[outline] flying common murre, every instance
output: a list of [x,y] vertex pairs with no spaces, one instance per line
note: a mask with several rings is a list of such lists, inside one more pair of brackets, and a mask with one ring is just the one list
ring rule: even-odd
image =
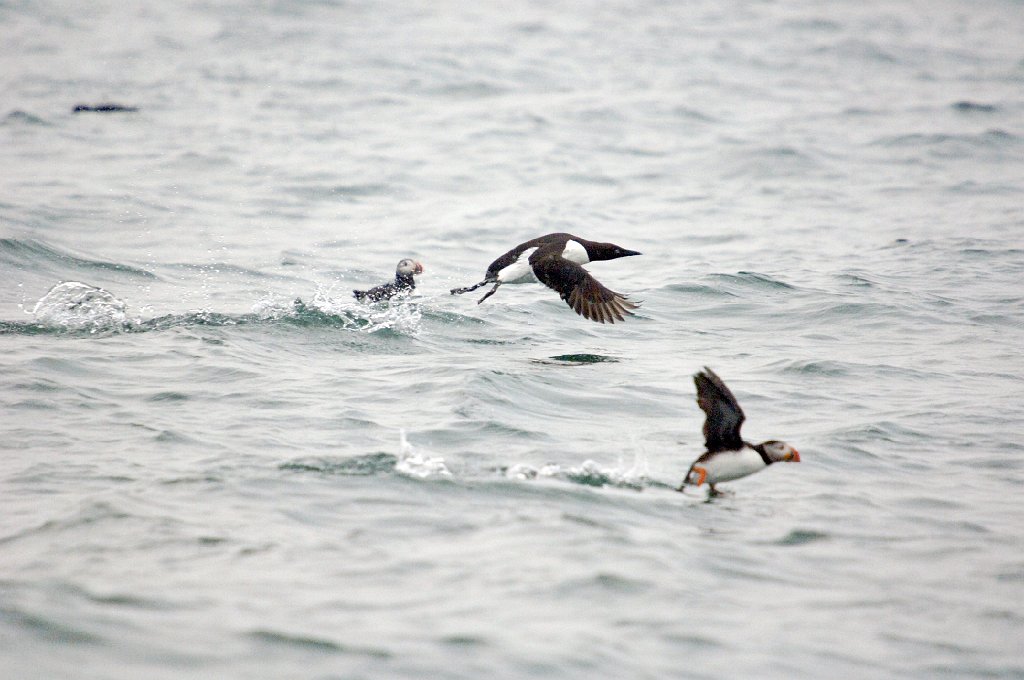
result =
[[452,289],[451,294],[467,293],[490,283],[495,284],[477,303],[481,303],[496,292],[499,286],[505,283],[519,283],[540,282],[559,293],[562,299],[582,317],[601,323],[623,321],[639,304],[628,300],[626,296],[606,288],[581,266],[591,261],[607,260],[642,254],[610,243],[595,242],[566,233],[552,233],[522,243],[493,261],[487,269],[484,280],[472,286]]

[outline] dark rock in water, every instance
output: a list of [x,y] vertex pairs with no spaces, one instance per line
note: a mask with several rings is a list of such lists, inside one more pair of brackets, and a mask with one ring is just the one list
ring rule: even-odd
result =
[[952,108],[958,111],[965,112],[979,112],[990,113],[996,111],[996,106],[989,104],[985,104],[964,100],[953,103]]
[[88,112],[99,112],[103,113],[116,112],[137,112],[139,108],[132,106],[128,106],[112,103],[103,103],[98,105],[78,104],[73,109],[73,113]]

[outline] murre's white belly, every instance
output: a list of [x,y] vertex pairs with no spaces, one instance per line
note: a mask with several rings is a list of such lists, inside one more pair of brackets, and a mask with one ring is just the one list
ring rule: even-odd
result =
[[[535,275],[529,263],[529,259],[538,247],[534,247],[528,249],[521,253],[517,260],[498,272],[497,277],[502,284],[538,283],[539,279]],[[587,264],[590,260],[586,249],[579,242],[569,239],[563,249],[562,257],[577,264]]]
[[535,275],[529,263],[529,257],[538,249],[536,247],[525,250],[516,261],[499,271],[497,275],[498,281],[504,284],[533,283],[538,283],[539,281]]

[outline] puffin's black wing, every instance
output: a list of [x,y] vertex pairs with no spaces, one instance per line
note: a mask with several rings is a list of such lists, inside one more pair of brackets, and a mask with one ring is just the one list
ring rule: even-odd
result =
[[695,374],[694,379],[697,391],[697,403],[706,415],[703,431],[708,453],[724,450],[736,450],[742,448],[743,444],[740,431],[745,416],[735,397],[718,376],[706,366],[703,371]]
[[581,316],[590,320],[605,323],[612,323],[625,320],[625,316],[638,306],[631,302],[623,295],[605,287],[580,265],[548,252],[540,248],[530,259],[533,270],[538,279],[547,286],[559,293],[562,299]]
[[378,302],[384,300],[389,299],[398,293],[402,289],[390,282],[372,288],[366,291],[358,290],[353,291],[355,298],[360,301],[367,300],[374,302]]

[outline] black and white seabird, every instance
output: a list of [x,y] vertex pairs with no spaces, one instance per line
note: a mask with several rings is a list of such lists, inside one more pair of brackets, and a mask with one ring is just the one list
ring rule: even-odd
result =
[[368,290],[354,290],[353,294],[357,300],[375,302],[389,299],[397,294],[412,291],[415,287],[414,275],[423,273],[423,265],[417,261],[406,258],[398,262],[394,281],[379,285]]
[[127,112],[129,113],[138,111],[138,108],[134,106],[129,106],[113,103],[102,103],[93,105],[89,104],[81,104],[75,105],[72,111],[73,113],[90,112],[104,113]]
[[708,483],[712,494],[717,493],[716,484],[744,477],[759,471],[776,462],[800,462],[799,452],[787,443],[772,439],[755,445],[741,439],[740,430],[745,416],[736,399],[720,378],[708,367],[694,375],[697,392],[697,403],[706,415],[703,431],[706,444],[706,452],[694,461],[678,490],[682,492],[687,485],[699,486]]
[[607,260],[642,254],[610,243],[593,242],[567,233],[552,233],[522,243],[498,258],[489,265],[483,281],[470,287],[452,289],[451,294],[467,293],[490,283],[495,285],[477,303],[481,303],[496,292],[499,286],[505,283],[521,283],[540,282],[559,293],[562,299],[581,316],[600,323],[620,321],[640,304],[628,300],[626,296],[606,288],[581,266],[592,261]]

